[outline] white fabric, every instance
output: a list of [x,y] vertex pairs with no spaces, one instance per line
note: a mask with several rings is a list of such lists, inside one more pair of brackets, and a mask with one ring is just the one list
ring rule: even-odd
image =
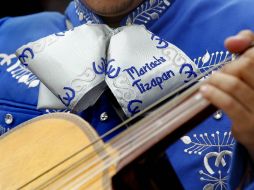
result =
[[24,46],[17,50],[17,54],[22,62],[38,77],[47,88],[41,85],[39,95],[38,108],[49,108],[58,109],[67,107],[72,110],[77,112],[85,110],[96,102],[107,86],[111,89],[126,115],[130,116],[145,108],[158,99],[195,77],[197,69],[195,65],[188,56],[183,53],[179,48],[155,35],[146,30],[144,26],[136,25],[122,27],[114,30],[105,25],[82,25],[70,31],[59,34],[55,34]]

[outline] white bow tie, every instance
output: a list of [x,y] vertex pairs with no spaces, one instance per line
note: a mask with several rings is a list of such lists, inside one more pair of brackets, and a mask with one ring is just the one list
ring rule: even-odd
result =
[[197,76],[197,67],[188,56],[177,47],[146,30],[144,26],[136,25],[122,27],[114,30],[105,25],[82,25],[73,30],[62,33],[54,34],[26,45],[17,50],[17,55],[23,64],[27,66],[42,82],[39,92],[38,108],[62,109],[67,107],[71,110],[77,112],[83,111],[96,102],[108,85],[126,115],[130,116],[142,110],[160,98]]

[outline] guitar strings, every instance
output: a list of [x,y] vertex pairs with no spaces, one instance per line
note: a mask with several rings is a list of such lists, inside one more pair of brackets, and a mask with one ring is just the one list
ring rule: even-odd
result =
[[[121,125],[114,128],[108,132],[101,136],[90,144],[86,146],[76,153],[72,155],[57,165],[45,172],[44,173],[33,180],[22,186],[21,188],[26,186],[40,177],[51,171],[53,169],[65,162],[71,158],[85,150],[94,145],[102,141],[102,139],[106,137],[122,127],[128,122],[136,118],[130,118],[132,119],[128,120]],[[225,62],[219,63],[209,69],[205,72],[201,74],[196,78],[190,81],[184,85],[174,91],[167,96],[168,97],[175,96],[173,95],[177,94],[184,89],[188,87],[192,84],[205,77],[205,76],[210,74],[211,72],[220,68],[231,61],[229,57]],[[105,146],[95,153],[96,152],[89,153],[89,154],[85,156],[86,158],[95,156],[99,153],[99,154],[103,154],[102,158],[101,156],[85,167],[83,171],[94,165],[94,164],[101,163],[102,159],[104,161],[108,159],[110,160],[110,153],[108,153],[107,149],[109,149],[109,144],[105,144]],[[129,143],[137,138],[141,137],[144,133],[145,132],[141,131],[131,138],[127,139],[124,143],[120,144],[117,145],[114,150],[121,150],[122,148],[123,147],[128,146]],[[114,161],[110,162],[109,166],[116,163]],[[94,169],[98,172],[101,172],[106,169],[100,170],[96,169]],[[148,131],[144,134],[148,133],[151,133],[151,131],[147,130]],[[84,162],[83,158],[82,160],[78,161],[78,163],[82,161],[83,162]],[[125,148],[123,150],[126,152]],[[158,130],[157,127],[156,130]],[[135,148],[138,146],[134,147]]]
[[[88,148],[93,145],[97,143],[103,139],[101,138],[103,138],[107,135],[109,134],[104,134],[106,135],[102,136],[89,145],[88,145],[78,152],[77,154]],[[199,79],[204,77],[205,75],[209,74],[212,70],[217,69],[213,67],[213,68],[209,70],[197,79],[195,81],[199,80]],[[218,63],[217,66],[218,68],[225,64],[225,62],[221,63],[218,67]],[[71,156],[70,155],[69,159],[72,157],[76,155],[76,154]],[[66,160],[60,163],[59,165],[67,160],[68,160],[67,158]],[[189,86],[189,82],[188,84],[185,85],[188,86]],[[178,92],[179,89],[175,90]],[[104,151],[106,150],[101,150],[101,152]],[[98,161],[101,161],[101,157],[100,160]],[[184,86],[183,90],[185,88]],[[172,95],[174,93],[173,91]],[[193,82],[192,80],[191,82]],[[108,156],[107,154],[106,156]],[[110,135],[110,132],[109,133]]]
[[[163,97],[159,100],[152,104],[146,108],[141,112],[123,122],[119,125],[112,129],[106,133],[100,136],[101,137],[97,140],[105,139],[103,138],[107,137],[118,130],[125,126],[130,122],[134,120],[150,110],[157,104],[160,102],[170,98],[171,97],[173,97],[181,92],[185,89],[189,87],[193,84],[197,82],[201,79],[205,77],[210,75],[212,71],[218,70],[226,64],[233,61],[232,58],[233,57],[229,57],[222,62],[218,63],[207,70],[200,74],[195,78],[191,80],[185,84],[176,89],[167,95]],[[94,141],[95,143],[97,142],[95,141]]]
[[[100,158],[98,159],[97,160],[100,164],[102,162],[104,163],[103,167],[101,167],[97,165],[91,170],[87,173],[81,177],[80,182],[81,182],[80,186],[81,186],[87,183],[96,176],[100,174],[104,171],[107,171],[113,165],[117,163],[123,158],[124,158],[129,155],[130,155],[131,152],[135,151],[137,147],[141,147],[141,145],[143,145],[151,139],[155,137],[169,127],[169,122],[173,120],[172,119],[180,113],[175,113],[174,115],[169,115],[172,117],[170,117],[166,114],[162,117],[165,118],[164,122],[159,122],[159,125],[148,125],[148,129],[146,133],[142,133],[142,131],[140,135],[137,135],[133,138],[124,142],[125,143],[121,145],[124,146],[120,149],[119,149],[117,157],[113,159],[112,154],[109,153],[106,155],[108,160],[106,162]],[[72,178],[76,177],[86,170],[92,166],[96,164],[96,161],[94,163],[90,164],[90,166],[87,165],[76,173],[69,177],[70,180],[65,183],[68,183]],[[130,147],[130,141],[136,145]],[[153,121],[148,121],[149,123],[153,123]],[[179,112],[181,113],[185,112],[184,111],[184,109],[183,112]],[[76,182],[72,182],[75,183],[77,186]],[[194,108],[193,106],[190,108]],[[136,139],[136,142],[132,142],[135,141]]]

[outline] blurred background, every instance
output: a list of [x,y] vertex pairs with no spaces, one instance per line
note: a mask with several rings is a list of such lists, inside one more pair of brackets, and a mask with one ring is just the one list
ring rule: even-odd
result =
[[71,0],[2,0],[2,2],[0,6],[0,19],[1,17],[10,16],[18,16],[30,14],[38,12],[47,11],[55,11],[62,12],[62,14]]

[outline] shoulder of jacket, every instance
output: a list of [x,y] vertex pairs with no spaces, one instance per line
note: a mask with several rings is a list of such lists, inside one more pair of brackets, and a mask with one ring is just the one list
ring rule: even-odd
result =
[[66,30],[66,17],[60,13],[54,12],[43,12],[39,13],[25,16],[13,17],[7,17],[0,19],[0,52],[10,53],[14,53],[15,50],[21,46],[29,42],[34,41],[47,36],[54,33],[60,32]]

